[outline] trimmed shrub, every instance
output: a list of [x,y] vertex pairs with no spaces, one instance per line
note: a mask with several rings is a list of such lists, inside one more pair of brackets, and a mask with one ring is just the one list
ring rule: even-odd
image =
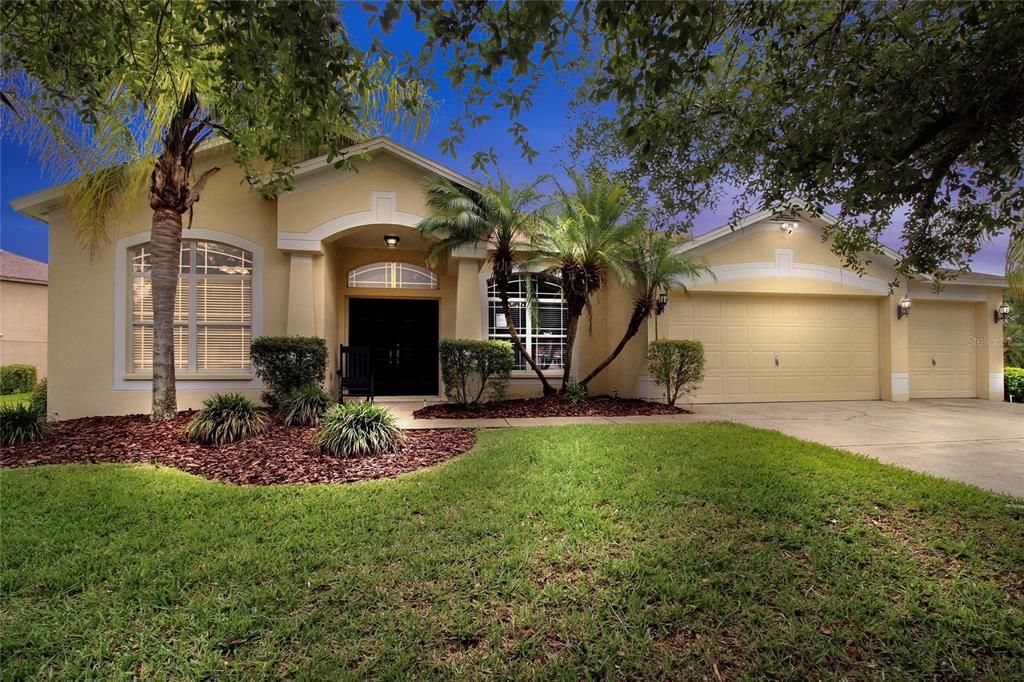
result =
[[1004,370],[1004,381],[1006,396],[1009,401],[1010,398],[1014,402],[1024,402],[1024,368],[1016,367],[1006,367]]
[[665,387],[666,403],[674,406],[680,394],[688,394],[697,388],[704,378],[705,362],[703,346],[698,340],[675,340],[663,339],[650,343],[648,351],[648,371],[658,385]]
[[37,371],[35,366],[26,364],[12,364],[6,366],[0,367],[0,394],[6,395],[31,392],[36,385]]
[[587,399],[587,390],[585,386],[571,379],[566,385],[563,392],[563,400],[568,404],[574,406],[582,404]]
[[45,414],[41,413],[30,404],[18,403],[0,405],[0,446],[11,446],[40,440],[50,432],[51,426],[46,422]]
[[47,401],[47,379],[45,378],[38,382],[33,390],[30,401],[31,406],[35,409],[45,418],[47,415],[48,406]]
[[322,453],[333,456],[353,458],[378,455],[397,451],[404,440],[404,434],[397,424],[397,420],[391,411],[384,407],[367,402],[338,404],[329,409],[322,419],[322,426],[316,437],[316,443]]
[[316,384],[308,384],[308,385],[294,390],[281,399],[279,407],[283,423],[288,426],[312,426],[320,423],[321,419],[326,412],[335,402],[331,395],[320,386]]
[[276,406],[283,397],[293,391],[309,384],[320,384],[325,380],[327,361],[327,348],[325,339],[317,337],[301,337],[295,336],[277,337],[263,336],[254,340],[251,345],[251,358],[255,373],[266,385],[270,391],[263,397],[269,404]]
[[185,435],[189,440],[209,445],[222,445],[236,442],[259,433],[264,429],[267,423],[266,414],[249,399],[236,393],[216,394],[203,401],[203,407],[186,426]]
[[492,399],[502,399],[508,386],[512,369],[515,363],[515,355],[510,342],[492,340],[486,341],[462,339],[441,339],[439,346],[441,367],[446,396],[449,401],[467,406],[477,406],[483,398]]

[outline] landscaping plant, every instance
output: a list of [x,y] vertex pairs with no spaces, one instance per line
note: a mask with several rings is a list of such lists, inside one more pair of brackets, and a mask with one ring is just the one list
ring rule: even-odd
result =
[[11,446],[40,440],[50,432],[50,427],[45,417],[45,412],[40,412],[34,405],[22,403],[0,404],[0,446]]
[[439,345],[439,351],[445,394],[449,401],[465,406],[477,406],[485,396],[493,400],[502,399],[507,389],[515,362],[513,347],[509,342],[496,340],[442,339]]
[[397,420],[391,411],[385,407],[366,402],[338,404],[329,410],[323,418],[321,428],[316,437],[316,444],[323,453],[333,456],[355,458],[396,452],[404,441],[404,434],[397,424]]
[[48,410],[47,399],[47,379],[43,378],[36,385],[32,392],[30,400],[31,406],[39,412],[45,418]]
[[6,395],[31,392],[35,386],[37,371],[35,366],[26,364],[13,364],[0,367],[0,394]]
[[281,399],[279,407],[283,423],[289,426],[312,426],[320,423],[322,417],[336,400],[318,384],[310,383],[287,394]]
[[259,433],[264,429],[267,423],[267,417],[264,411],[247,398],[237,393],[214,394],[203,401],[203,407],[186,426],[185,435],[189,440],[209,445],[223,445],[236,442]]
[[1024,368],[1018,367],[1006,367],[1004,370],[1004,379],[1007,398],[1018,403],[1024,402]]
[[574,381],[570,381],[565,386],[563,390],[563,399],[567,404],[575,406],[582,404],[587,399],[587,390],[586,386],[579,382]]
[[649,343],[648,356],[648,372],[658,385],[664,387],[667,404],[674,406],[679,396],[691,393],[704,379],[705,361],[703,346],[698,340],[678,340],[662,339]]
[[317,337],[283,336],[263,336],[254,340],[251,345],[251,360],[254,371],[269,389],[264,395],[264,401],[275,408],[281,399],[293,391],[311,384],[320,384],[325,380],[327,361],[327,348],[325,339]]

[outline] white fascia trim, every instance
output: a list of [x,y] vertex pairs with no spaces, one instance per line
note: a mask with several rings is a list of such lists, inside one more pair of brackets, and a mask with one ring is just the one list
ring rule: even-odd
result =
[[381,224],[402,226],[415,229],[423,218],[418,215],[397,210],[397,193],[392,191],[372,191],[369,198],[370,209],[337,217],[322,223],[308,232],[286,232],[282,231],[278,233],[277,247],[283,251],[302,252],[318,254],[323,252],[323,242],[350,229],[364,226]]
[[[114,333],[113,354],[113,391],[152,391],[151,380],[128,379],[127,347],[128,329],[127,323],[129,303],[127,296],[129,279],[128,266],[128,249],[152,240],[149,230],[124,237],[117,242],[115,248],[114,296],[113,305]],[[189,228],[182,238],[215,241],[239,247],[253,253],[252,304],[251,337],[255,339],[263,334],[263,308],[264,250],[260,245],[230,233],[200,228]],[[236,389],[260,389],[263,385],[259,379],[221,380],[185,379],[176,381],[176,390],[183,391],[197,390],[202,391]]]
[[877,295],[889,295],[889,283],[879,278],[863,275],[831,266],[799,263],[794,261],[794,251],[790,249],[775,249],[775,262],[751,262],[712,266],[712,274],[704,274],[690,285],[691,290],[703,285],[712,285],[719,282],[760,278],[785,278],[808,279],[831,282],[864,290]]
[[909,373],[905,372],[893,372],[891,375],[891,392],[892,396],[896,396],[909,395]]
[[[344,150],[346,156],[355,156],[361,154],[371,154],[376,151],[384,151],[423,169],[474,190],[478,190],[482,187],[480,183],[424,156],[388,138],[380,136],[352,146]],[[296,165],[294,175],[296,179],[308,174],[327,167],[333,167],[332,163],[327,163],[327,155],[304,161]]]
[[989,375],[989,394],[993,393],[1002,394],[1004,390],[1004,372],[991,372]]

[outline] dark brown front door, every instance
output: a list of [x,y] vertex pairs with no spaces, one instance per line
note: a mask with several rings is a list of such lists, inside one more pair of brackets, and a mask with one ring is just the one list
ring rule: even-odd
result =
[[376,395],[438,395],[438,370],[439,308],[437,300],[352,298],[349,304],[349,346],[369,346]]

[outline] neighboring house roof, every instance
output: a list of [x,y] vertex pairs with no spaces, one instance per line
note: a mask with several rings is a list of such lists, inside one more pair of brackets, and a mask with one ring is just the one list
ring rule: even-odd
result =
[[47,284],[48,280],[48,264],[6,251],[0,251],[0,280],[7,281]]
[[[474,189],[480,189],[480,184],[472,179],[457,172],[383,136],[378,136],[353,145],[343,150],[346,155],[353,156],[383,152],[404,160],[428,172],[436,174],[458,184]],[[9,204],[19,213],[46,222],[50,213],[58,207],[67,187],[66,183],[13,199]],[[327,160],[327,155],[299,162],[295,167],[295,180],[312,173],[332,166]],[[209,153],[216,149],[230,143],[220,140],[208,144],[202,151]]]

